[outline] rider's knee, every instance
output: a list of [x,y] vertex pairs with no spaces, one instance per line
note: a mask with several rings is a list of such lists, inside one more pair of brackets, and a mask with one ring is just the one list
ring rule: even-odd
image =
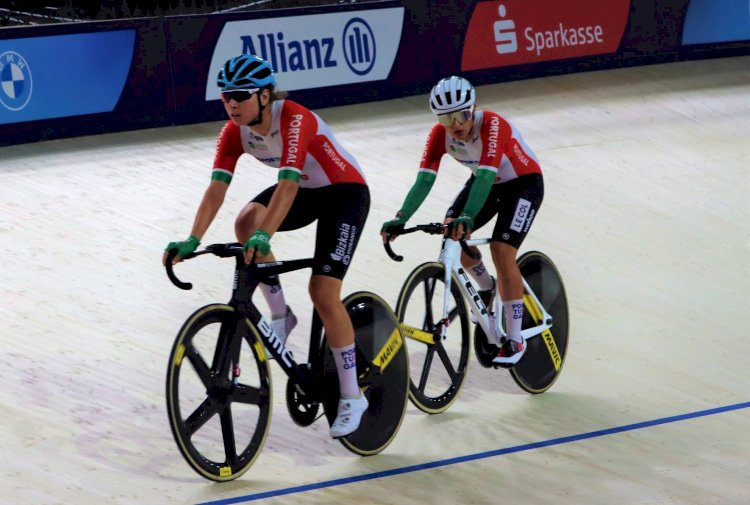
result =
[[501,243],[493,243],[491,246],[493,261],[498,271],[498,275],[503,275],[503,273],[510,272],[517,269],[516,257],[517,255],[517,249],[507,244]]
[[326,305],[330,302],[329,298],[330,298],[329,294],[321,285],[311,282],[309,285],[308,290],[311,300],[316,307]]
[[340,297],[340,290],[324,282],[316,282],[312,279],[308,287],[310,298],[319,313],[323,312],[324,313],[334,310],[342,304]]
[[243,242],[247,240],[254,230],[258,227],[265,212],[265,207],[255,202],[251,202],[242,209],[235,220],[235,233],[238,241]]
[[477,247],[473,246],[470,248],[474,257],[467,255],[465,251],[461,250],[460,261],[462,266],[466,269],[471,268],[479,264],[482,260],[482,255]]

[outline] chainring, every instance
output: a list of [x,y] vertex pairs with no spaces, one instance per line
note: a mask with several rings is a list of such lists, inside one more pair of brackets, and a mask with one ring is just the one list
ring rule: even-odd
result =
[[307,427],[314,423],[318,417],[318,412],[320,408],[320,403],[313,400],[301,390],[293,380],[288,379],[286,389],[286,400],[289,413],[293,421],[298,425],[302,427]]

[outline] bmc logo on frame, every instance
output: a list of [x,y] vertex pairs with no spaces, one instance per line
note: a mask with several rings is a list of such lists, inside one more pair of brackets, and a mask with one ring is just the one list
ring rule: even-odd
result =
[[628,18],[631,0],[568,0],[564,2],[557,0],[502,0],[478,3],[472,14],[466,36],[462,56],[461,69],[466,71],[580,57],[615,52],[619,46]]

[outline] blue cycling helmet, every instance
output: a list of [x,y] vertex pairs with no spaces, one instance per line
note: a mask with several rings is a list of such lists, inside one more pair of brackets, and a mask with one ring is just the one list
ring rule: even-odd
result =
[[254,88],[275,88],[276,82],[272,67],[268,62],[254,55],[244,54],[230,59],[224,65],[220,71],[218,76],[217,85],[221,91]]

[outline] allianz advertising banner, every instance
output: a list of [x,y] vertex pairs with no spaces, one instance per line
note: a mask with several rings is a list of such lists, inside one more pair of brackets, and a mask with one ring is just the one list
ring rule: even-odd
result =
[[465,71],[535,63],[545,61],[566,59],[611,53],[617,51],[628,20],[630,0],[502,0],[480,2],[475,6],[466,32],[461,64],[461,69]]
[[220,99],[216,79],[221,67],[228,59],[244,53],[256,55],[268,61],[275,70],[279,89],[287,91],[382,80],[387,78],[394,63],[401,40],[404,14],[404,7],[394,8],[236,21],[226,22],[216,44],[208,72],[205,96],[207,100]]
[[0,40],[0,124],[4,124],[112,111],[116,105],[127,79],[132,60],[135,40],[135,29],[92,33],[49,36]]

